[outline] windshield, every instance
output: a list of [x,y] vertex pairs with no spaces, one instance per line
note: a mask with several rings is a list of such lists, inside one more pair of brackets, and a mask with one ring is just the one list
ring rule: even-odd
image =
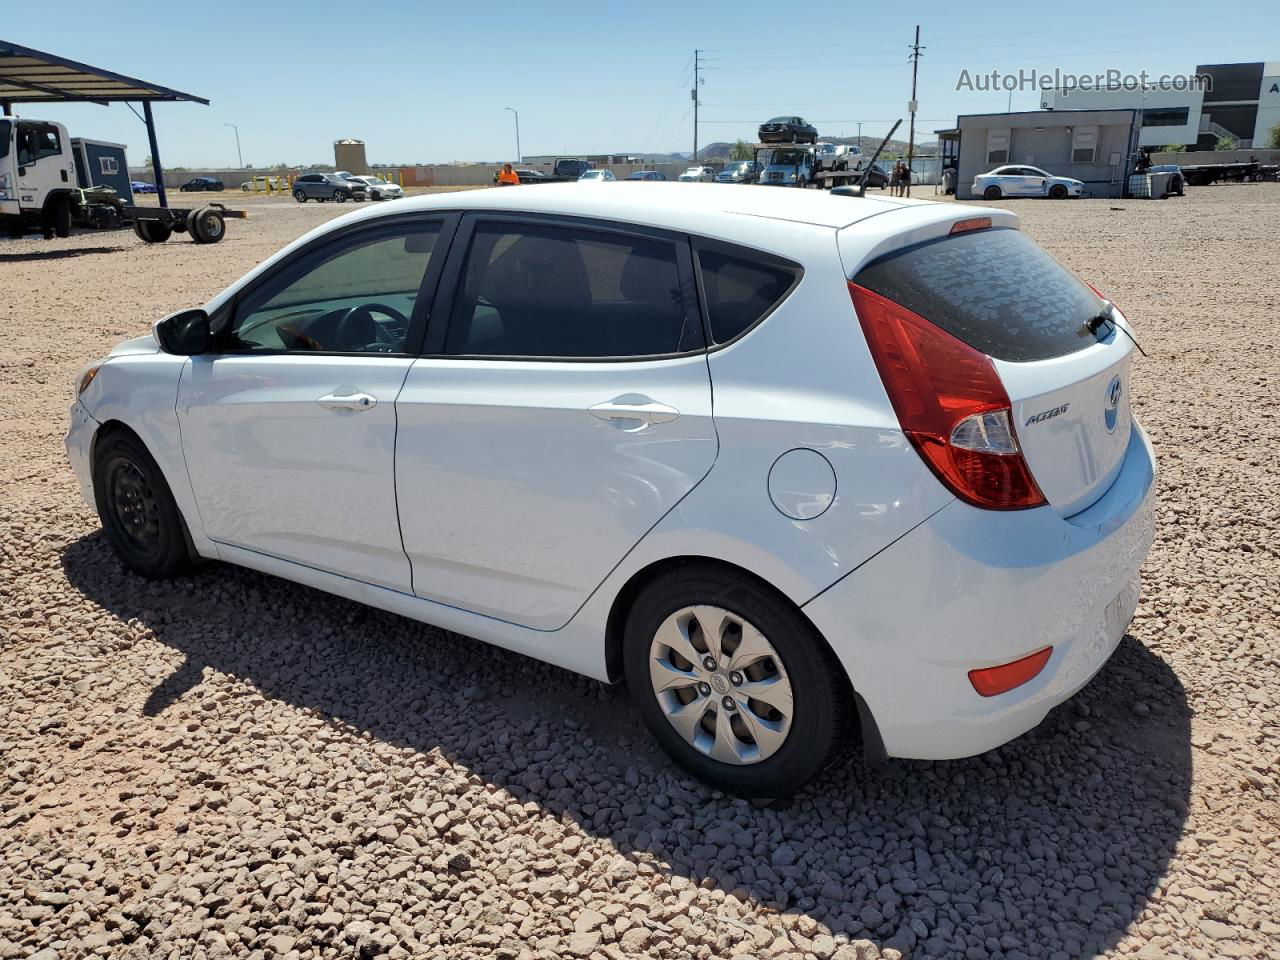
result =
[[798,165],[803,164],[807,158],[807,152],[799,150],[778,150],[773,153],[771,160],[772,164]]
[[827,154],[835,153],[838,147],[834,144],[822,144],[818,146],[818,153]]
[[387,182],[377,177],[368,177],[364,180],[368,185],[377,186],[386,185]]
[[0,158],[7,157],[10,151],[11,141],[11,123],[7,120],[0,120]]

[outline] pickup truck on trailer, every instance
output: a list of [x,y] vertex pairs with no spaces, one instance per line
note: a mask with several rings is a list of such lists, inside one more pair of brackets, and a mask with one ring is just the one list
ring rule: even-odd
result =
[[165,242],[174,232],[188,232],[197,243],[216,243],[224,237],[226,217],[244,218],[244,212],[228,210],[218,203],[191,209],[139,206],[124,202],[115,194],[83,181],[77,170],[73,146],[65,126],[55,122],[0,115],[0,230],[16,237],[35,229],[48,238],[69,236],[73,224],[91,228],[108,229],[131,225],[139,238],[149,243]]

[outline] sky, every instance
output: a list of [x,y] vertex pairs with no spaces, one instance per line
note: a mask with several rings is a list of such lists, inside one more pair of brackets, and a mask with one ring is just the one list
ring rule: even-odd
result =
[[[964,76],[1025,71],[1191,73],[1197,64],[1280,60],[1280,3],[1250,1],[1231,4],[1229,15],[1212,16],[1204,4],[1173,0],[1145,5],[1107,2],[848,4],[848,15],[836,16],[837,5],[754,0],[564,4],[552,0],[470,3],[359,3],[310,0],[304,4],[218,3],[185,11],[177,4],[102,4],[62,0],[54,16],[7,17],[4,39],[208,98],[211,104],[159,104],[154,108],[164,166],[237,168],[236,124],[245,166],[332,164],[332,141],[349,136],[366,141],[369,162],[399,164],[516,159],[515,108],[523,155],[691,151],[694,134],[691,95],[695,49],[702,50],[698,143],[754,139],[758,123],[778,114],[805,116],[826,136],[883,135],[906,112],[911,90],[910,42],[921,25],[916,140],[927,141],[961,114],[1039,108],[1040,93],[956,89]],[[144,124],[125,106],[18,104],[17,114],[64,122],[73,135],[127,144],[130,163],[138,166],[149,153]]]

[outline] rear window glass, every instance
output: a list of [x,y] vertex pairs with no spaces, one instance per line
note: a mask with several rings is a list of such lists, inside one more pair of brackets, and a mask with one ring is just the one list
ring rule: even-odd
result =
[[1097,341],[1083,325],[1100,311],[1101,300],[1083,283],[1018,230],[998,228],[971,232],[924,244],[881,258],[859,272],[853,281],[913,311],[969,345],[997,359],[1009,361],[1034,361],[1072,353]]
[[779,260],[764,259],[763,255],[737,254],[716,249],[701,249],[697,254],[713,341],[717,343],[724,343],[740,335],[767,314],[788,294],[801,274],[799,268]]

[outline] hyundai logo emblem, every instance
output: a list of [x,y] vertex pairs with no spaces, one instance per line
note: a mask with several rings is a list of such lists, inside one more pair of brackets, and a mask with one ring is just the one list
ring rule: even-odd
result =
[[1122,392],[1121,378],[1117,375],[1112,378],[1107,390],[1107,404],[1104,410],[1104,422],[1109,433],[1114,431],[1118,421],[1118,410]]

